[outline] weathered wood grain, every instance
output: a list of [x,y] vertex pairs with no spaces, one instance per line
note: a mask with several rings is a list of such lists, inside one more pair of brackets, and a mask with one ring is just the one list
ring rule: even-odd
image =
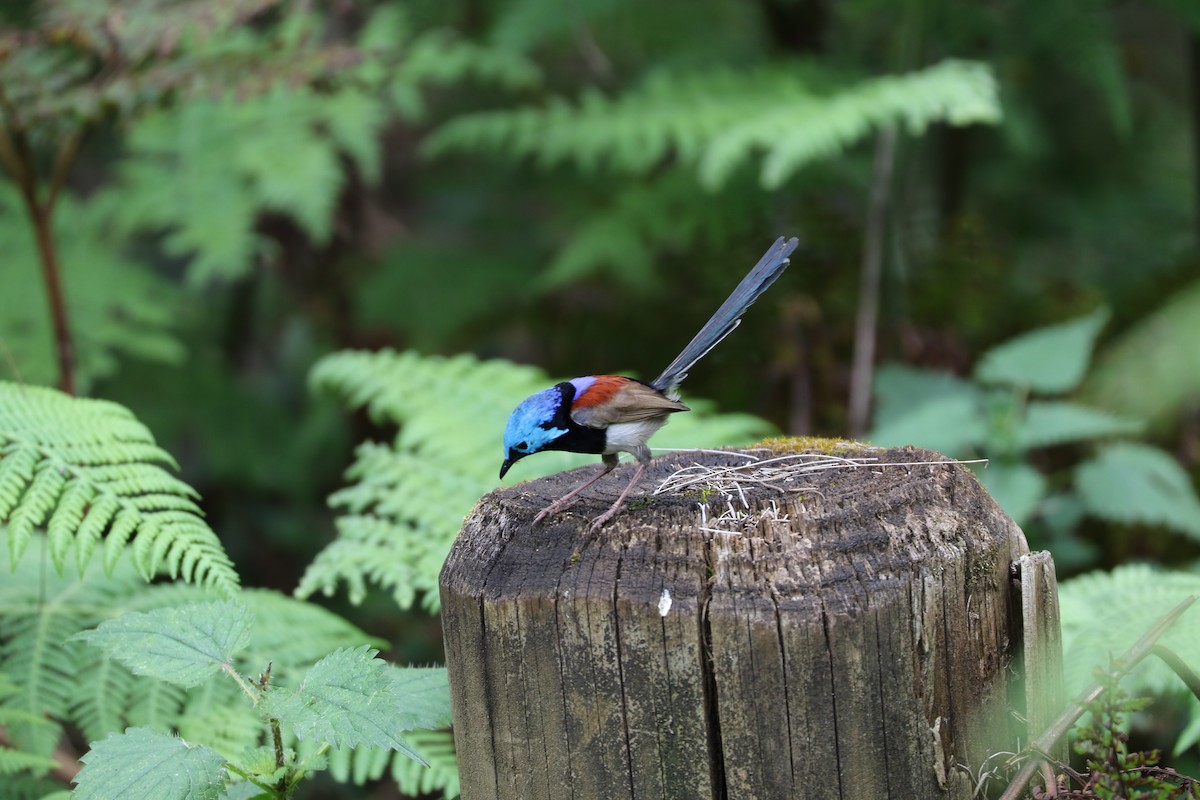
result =
[[[974,771],[990,753],[1014,747],[1013,712],[1026,708],[1024,689],[1008,681],[1023,656],[1037,662],[1027,673],[1039,682],[1052,681],[1059,664],[1053,572],[1047,556],[1028,557],[1023,535],[961,465],[925,463],[944,460],[925,450],[861,450],[840,455],[879,459],[874,465],[808,474],[783,491],[757,486],[744,492],[753,520],[730,534],[701,530],[700,503],[716,518],[729,499],[700,491],[655,496],[636,502],[598,534],[588,535],[587,521],[607,506],[628,477],[625,466],[598,484],[574,508],[534,527],[533,514],[580,478],[562,475],[491,493],[470,514],[442,572],[443,619],[464,800],[573,798],[587,800],[970,797]],[[648,490],[681,465],[739,465],[743,458],[725,453],[682,453],[654,461],[642,484]],[[1022,636],[1023,620],[1041,620],[1032,644]]]

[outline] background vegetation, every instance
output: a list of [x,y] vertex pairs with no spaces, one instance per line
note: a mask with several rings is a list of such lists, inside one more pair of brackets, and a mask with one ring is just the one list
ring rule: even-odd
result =
[[[21,514],[0,513],[17,573],[1,598],[0,725],[31,726],[31,757],[71,761],[105,730],[146,721],[87,716],[89,694],[29,689],[21,637],[55,619],[63,639],[123,612],[203,599],[136,592],[137,576],[169,572],[225,592],[237,584],[307,597],[259,610],[257,619],[293,620],[319,601],[350,620],[311,647],[253,646],[253,653],[299,671],[333,650],[372,643],[396,664],[440,663],[435,574],[462,514],[496,482],[503,420],[518,399],[551,380],[591,372],[656,375],[777,234],[801,237],[793,265],[735,336],[694,371],[684,390],[697,413],[666,428],[656,446],[740,444],[776,430],[917,443],[993,462],[981,476],[1038,547],[1052,549],[1062,578],[1090,573],[1062,590],[1072,689],[1194,586],[1200,538],[1200,253],[1200,13],[1188,0],[997,0],[988,4],[930,0],[691,0],[687,3],[580,0],[312,2],[308,0],[45,0],[0,3],[0,378],[13,386],[52,386],[125,405],[170,456],[105,452],[102,461],[178,463],[181,483],[155,491],[194,499],[205,523],[186,518],[158,552],[138,529],[129,573],[86,572],[88,560],[119,564],[126,541],[91,552],[117,530],[71,517],[109,478],[34,484],[58,456],[29,450],[22,435],[55,426],[14,411],[28,395],[0,392],[0,465],[28,458],[28,479],[9,474]],[[1133,743],[1179,749],[1175,766],[1195,770],[1200,708],[1168,673],[1147,672],[1136,686],[1162,699],[1134,717]],[[46,562],[98,593],[89,615],[48,615],[45,576]],[[336,781],[379,783],[372,797],[399,796],[389,751],[329,765]],[[0,747],[0,778],[36,798],[64,781],[32,778],[45,761],[18,763]],[[453,785],[445,759],[423,778],[394,768],[409,794]],[[223,754],[256,739],[240,719],[210,724]],[[515,467],[510,482],[582,462],[543,455]],[[161,688],[163,725],[187,716],[181,690]],[[1179,641],[1186,659],[1200,623],[1185,615]],[[47,713],[66,726],[48,732],[22,715]],[[363,796],[363,790],[324,783],[318,796]],[[444,739],[414,739],[432,763]],[[27,499],[53,490],[46,510]]]

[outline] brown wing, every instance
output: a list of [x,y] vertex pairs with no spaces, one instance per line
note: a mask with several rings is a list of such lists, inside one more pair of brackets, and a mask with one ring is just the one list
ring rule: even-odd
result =
[[577,397],[572,406],[571,417],[579,425],[596,428],[604,428],[614,424],[647,420],[661,417],[669,413],[689,410],[686,405],[668,398],[658,391],[645,384],[630,379],[605,376]]

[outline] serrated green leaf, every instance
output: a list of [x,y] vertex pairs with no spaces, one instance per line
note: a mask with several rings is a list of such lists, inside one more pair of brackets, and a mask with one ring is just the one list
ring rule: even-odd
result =
[[1139,433],[1143,426],[1139,421],[1121,417],[1096,409],[1064,401],[1034,401],[1029,403],[1016,431],[1016,446],[1022,450],[1119,435],[1130,435]]
[[1021,463],[1010,464],[998,463],[990,463],[979,474],[980,482],[988,492],[1000,505],[1009,516],[1019,524],[1024,524],[1029,518],[1036,506],[1046,494],[1046,479],[1034,467]]
[[1200,392],[1200,349],[1195,344],[1200,341],[1200,280],[1171,293],[1165,303],[1115,339],[1098,354],[1095,366],[1080,389],[1080,400],[1111,411],[1144,419],[1157,429],[1174,428],[1184,410],[1193,407]]
[[873,443],[884,447],[914,445],[957,457],[963,456],[972,448],[984,442],[988,432],[980,398],[976,392],[964,391],[932,399],[892,418],[890,422],[871,431],[867,438]]
[[1200,504],[1189,476],[1168,453],[1148,445],[1129,443],[1119,443],[1103,448],[1096,457],[1080,465],[1075,471],[1075,487],[1090,514],[1120,523],[1160,525],[1200,539]]
[[423,675],[409,679],[397,674],[402,673],[376,657],[377,650],[366,647],[337,650],[313,666],[295,690],[277,686],[269,692],[261,705],[263,712],[291,726],[297,737],[302,740],[313,739],[337,747],[378,746],[400,751],[413,758],[420,758],[400,735],[432,717],[429,701],[412,693],[412,680],[426,692],[439,687],[439,676]]
[[114,734],[92,745],[91,750],[81,758],[85,765],[76,778],[75,800],[129,800],[133,798],[152,798],[156,800],[219,800],[229,779],[224,759],[214,751],[202,745],[190,744],[179,738],[144,728],[129,728],[123,733]]
[[989,350],[978,363],[974,375],[982,383],[1010,385],[1025,388],[1037,393],[1057,394],[1069,391],[1077,386],[1085,374],[1095,340],[1109,317],[1108,310],[1102,308],[1085,317],[1032,331]]
[[232,601],[197,603],[145,612],[131,612],[103,623],[94,630],[80,633],[75,637],[103,650],[137,674],[150,676],[185,688],[197,685],[232,661],[233,656],[248,644],[253,614],[247,607]]

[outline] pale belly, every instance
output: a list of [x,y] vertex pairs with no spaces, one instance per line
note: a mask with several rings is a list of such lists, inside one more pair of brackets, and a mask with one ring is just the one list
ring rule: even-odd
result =
[[603,454],[614,454],[620,452],[628,452],[640,459],[649,458],[649,453],[646,443],[649,438],[667,423],[668,415],[664,415],[658,418],[633,422],[619,423],[608,426],[606,430],[606,446]]

